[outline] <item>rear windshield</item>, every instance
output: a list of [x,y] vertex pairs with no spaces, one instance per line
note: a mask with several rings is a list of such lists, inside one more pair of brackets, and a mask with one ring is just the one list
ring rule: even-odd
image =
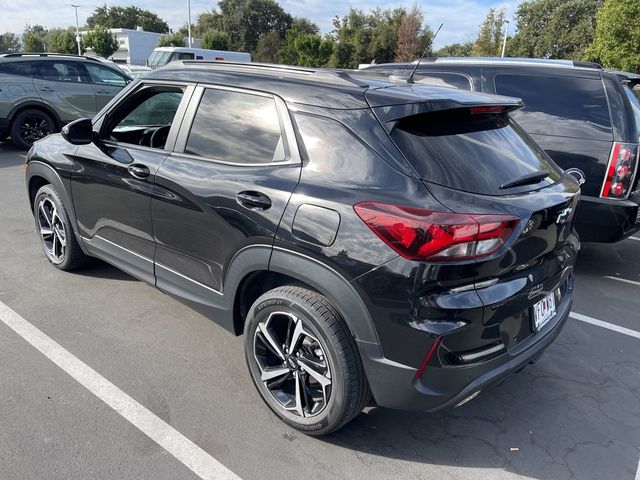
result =
[[[397,121],[389,134],[421,177],[425,180],[460,190],[489,195],[501,195],[533,190],[555,182],[561,177],[561,171],[539,147],[505,114],[471,114],[470,109],[457,109],[413,115]],[[502,185],[527,175],[541,171],[548,172],[549,177],[539,182],[500,190]]]

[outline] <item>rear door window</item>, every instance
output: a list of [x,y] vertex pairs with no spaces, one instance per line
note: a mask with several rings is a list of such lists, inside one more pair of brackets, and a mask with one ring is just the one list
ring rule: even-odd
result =
[[[480,194],[501,195],[529,191],[555,182],[561,177],[561,171],[537,145],[505,114],[473,114],[470,109],[454,109],[414,115],[395,121],[390,132],[391,137],[401,151],[423,179],[452,188]],[[548,172],[548,178],[534,184],[506,189],[500,189],[501,185],[529,174],[541,171]]]
[[87,77],[87,73],[82,64],[78,62],[68,62],[44,61],[38,63],[35,73],[36,78],[49,81],[56,81],[70,83],[83,83]]
[[274,98],[250,93],[213,89],[206,89],[197,110],[186,145],[185,153],[201,156],[225,162],[241,164],[262,164],[285,160],[285,152],[278,113]]
[[584,78],[552,76],[504,75],[495,76],[496,94],[521,98],[526,106],[512,115],[525,129],[529,133],[584,138],[610,140],[612,136],[611,123],[608,104],[603,84],[601,78]]

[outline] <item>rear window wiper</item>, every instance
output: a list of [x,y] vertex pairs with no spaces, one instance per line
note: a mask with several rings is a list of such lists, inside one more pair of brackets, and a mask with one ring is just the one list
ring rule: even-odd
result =
[[513,180],[511,180],[499,186],[501,190],[519,186],[538,183],[549,176],[549,173],[545,171],[538,171],[526,174]]

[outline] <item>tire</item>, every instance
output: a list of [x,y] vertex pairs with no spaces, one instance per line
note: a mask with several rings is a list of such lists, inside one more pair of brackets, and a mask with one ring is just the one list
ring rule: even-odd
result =
[[56,125],[52,117],[43,111],[35,109],[26,109],[17,114],[11,124],[10,134],[13,142],[17,147],[26,150],[30,149],[34,142],[56,131]]
[[58,193],[52,185],[43,185],[36,194],[33,208],[36,227],[43,250],[50,263],[61,270],[68,271],[81,267],[87,263],[88,258],[81,249],[78,243],[65,208]]
[[253,382],[264,401],[279,418],[292,427],[306,434],[315,436],[326,435],[340,428],[360,413],[370,398],[369,389],[355,342],[340,314],[326,298],[318,293],[303,287],[290,285],[276,288],[267,292],[257,299],[249,310],[245,324],[245,356]]

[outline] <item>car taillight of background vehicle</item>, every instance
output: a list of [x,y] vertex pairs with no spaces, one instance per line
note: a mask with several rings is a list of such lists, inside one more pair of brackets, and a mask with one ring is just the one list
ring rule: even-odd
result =
[[640,151],[639,144],[630,143],[621,143],[615,142],[611,154],[608,165],[606,177],[601,192],[601,197],[620,198],[626,198],[633,186],[633,182],[636,173]]
[[423,261],[452,261],[465,260],[487,256],[493,254],[505,244],[519,222],[519,218],[509,215],[469,214],[430,211],[411,207],[372,202],[362,202],[354,206],[356,213],[375,234],[405,259]]

